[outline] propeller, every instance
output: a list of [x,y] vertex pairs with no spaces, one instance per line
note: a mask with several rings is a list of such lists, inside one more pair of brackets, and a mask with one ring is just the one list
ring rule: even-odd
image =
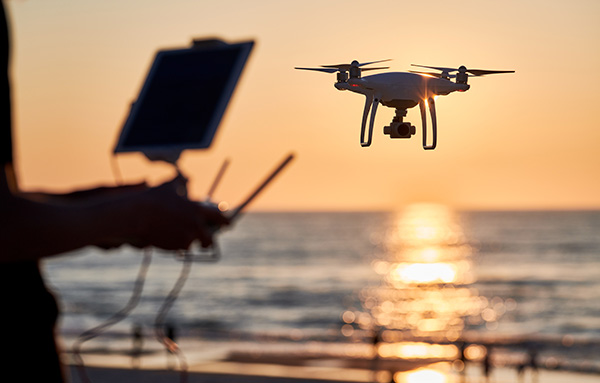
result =
[[388,69],[391,67],[379,67],[375,68],[361,68],[361,71],[378,70]]
[[[513,73],[516,71],[510,70],[492,70],[472,69],[468,69],[464,66],[457,68],[439,67],[411,64],[412,66],[431,69],[438,70],[444,72],[451,73],[449,72],[469,73],[474,76],[482,76],[492,74]],[[432,73],[420,72],[424,74],[429,74],[433,75],[437,77],[437,75]],[[414,73],[419,73],[418,71]]]
[[[353,67],[360,67],[371,64],[384,62],[391,61],[391,59],[387,59],[383,60],[380,60],[363,63],[359,63],[359,62],[355,60],[350,64],[325,65],[320,66],[326,68],[336,68],[339,70],[347,71],[351,69]],[[366,68],[362,70],[369,70]],[[380,68],[383,69],[388,69],[386,68]]]
[[304,70],[318,71],[328,73],[332,73],[340,71],[342,72],[349,71],[353,68],[359,69],[360,71],[389,69],[389,67],[365,68],[360,68],[363,66],[378,63],[384,62],[391,61],[391,59],[384,60],[380,60],[362,63],[355,60],[349,64],[323,65],[319,68],[294,67],[295,69]]
[[329,73],[334,73],[338,71],[337,69],[316,68],[314,68],[296,67],[294,69],[305,70],[317,71]]
[[[414,71],[410,70],[409,72],[419,74],[426,75],[438,78],[440,78],[444,77],[444,73],[431,72],[419,71]],[[457,76],[454,74],[451,75],[446,73],[447,78],[454,78]]]

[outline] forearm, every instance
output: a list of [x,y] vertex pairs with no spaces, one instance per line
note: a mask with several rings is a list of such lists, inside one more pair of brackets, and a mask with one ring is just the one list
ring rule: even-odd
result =
[[121,206],[117,210],[110,205],[121,203],[115,200],[89,204],[68,204],[62,205],[41,203],[14,196],[8,201],[4,199],[0,216],[2,230],[0,236],[1,262],[9,262],[34,260],[66,252],[90,245],[99,245],[109,243],[113,246],[117,246],[127,241],[128,230],[134,230],[125,206]]
[[11,193],[7,187],[0,187],[0,262],[35,260],[92,245],[106,248],[129,244],[139,248],[153,246],[168,250],[187,249],[193,241],[200,240],[203,246],[210,246],[215,228],[228,224],[228,219],[217,210],[205,207],[186,198],[185,178],[178,177],[157,187],[149,188],[142,184],[124,188],[112,188],[98,191],[97,196],[70,201],[61,199],[58,203],[54,198],[43,198],[41,202]]
[[83,190],[78,190],[63,194],[50,193],[43,191],[38,191],[18,192],[17,194],[22,197],[39,202],[61,204],[84,203],[88,203],[105,200],[109,198],[113,198],[118,199],[123,197],[127,193],[137,193],[149,189],[145,183],[139,183],[137,184],[115,186],[100,186],[95,188]]

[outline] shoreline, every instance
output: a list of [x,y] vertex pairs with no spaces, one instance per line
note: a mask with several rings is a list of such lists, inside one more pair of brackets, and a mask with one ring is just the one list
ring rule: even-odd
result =
[[[315,342],[305,347],[293,347],[289,344],[250,342],[241,343],[194,341],[181,339],[185,359],[187,382],[240,382],[244,383],[265,382],[271,383],[368,382],[374,382],[373,366],[375,362],[379,375],[378,381],[390,382],[393,373],[395,381],[401,383],[409,382],[436,383],[522,382],[555,383],[563,382],[584,383],[597,382],[600,378],[598,373],[539,368],[536,381],[532,371],[528,368],[520,377],[515,365],[493,366],[489,380],[484,376],[482,362],[469,362],[465,372],[459,372],[453,367],[452,360],[416,359],[381,359],[376,362],[364,355],[359,356],[360,350],[354,348],[355,356],[343,356],[338,351],[352,345],[348,344],[319,344]],[[82,355],[86,370],[92,381],[110,381],[114,383],[137,381],[152,382],[180,381],[181,372],[177,370],[181,361],[155,345],[146,349],[137,357],[132,357],[130,349],[114,349],[109,352],[101,348],[84,348]],[[76,367],[69,363],[71,354],[64,352],[62,358],[71,371],[71,383],[80,382]],[[411,375],[431,373],[435,380],[412,380]],[[364,351],[371,346],[364,344]]]
[[[353,382],[360,383],[373,382],[373,374],[370,370],[339,367],[334,365],[285,366],[274,364],[223,362],[208,362],[192,366],[185,374],[188,383],[203,382],[231,382],[252,383],[256,382],[279,383],[300,383]],[[136,369],[112,366],[101,366],[91,365],[86,367],[86,372],[92,381],[109,381],[113,383],[140,381],[147,383],[170,382],[181,380],[181,372],[176,370],[162,369]],[[522,382],[536,381],[540,383],[593,383],[598,381],[600,375],[560,371],[542,370],[538,372],[536,380],[531,372],[526,372],[520,379],[513,369],[499,368],[494,370],[489,379],[496,383],[524,381]],[[469,371],[464,375],[449,373],[438,366],[424,366],[424,367],[395,374],[394,378],[396,382],[418,381],[424,383],[450,383],[454,382],[477,383],[488,381],[479,368]],[[75,366],[70,366],[71,382],[75,383],[80,381]],[[416,380],[414,377],[425,372],[431,373],[435,380]],[[384,373],[381,381],[390,381],[391,375]]]

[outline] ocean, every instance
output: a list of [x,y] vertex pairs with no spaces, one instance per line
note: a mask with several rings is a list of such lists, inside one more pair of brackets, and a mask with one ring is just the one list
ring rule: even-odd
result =
[[[183,288],[162,321],[176,329],[178,338],[231,342],[266,338],[288,344],[314,342],[337,349],[345,344],[371,344],[375,332],[381,342],[380,357],[447,357],[442,347],[464,343],[494,346],[497,363],[516,364],[534,352],[541,367],[600,372],[600,211],[457,212],[440,205],[417,204],[396,212],[345,212],[247,213],[236,225],[218,236],[220,259],[216,262],[184,262],[173,253],[153,252],[140,301],[127,317],[107,330],[108,337],[91,340],[105,347],[129,347],[134,324],[149,334],[164,301],[187,265],[191,267]],[[110,251],[88,248],[45,261],[45,277],[59,298],[62,309],[60,332],[66,340],[73,340],[80,332],[98,325],[123,308],[130,298],[144,256],[141,250],[125,247]],[[470,359],[481,358],[481,352],[474,346],[466,351]],[[439,344],[434,350],[423,346]]]

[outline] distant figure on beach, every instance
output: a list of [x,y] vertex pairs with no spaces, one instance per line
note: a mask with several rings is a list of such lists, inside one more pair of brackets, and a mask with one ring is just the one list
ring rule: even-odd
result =
[[377,381],[378,377],[377,378],[379,363],[379,347],[382,340],[381,333],[381,328],[377,328],[373,330],[372,340],[372,344],[373,350],[372,349],[373,357],[371,367],[373,381]]
[[483,363],[483,371],[485,378],[486,382],[490,382],[491,373],[492,367],[492,359],[491,361],[492,348],[491,346],[487,346],[486,352]]
[[518,382],[524,382],[524,375],[526,364],[525,362],[522,362],[517,365],[517,372]]
[[463,364],[464,367],[466,367],[467,357],[466,359],[466,354],[465,352],[467,347],[467,343],[463,341],[461,341],[459,345],[459,353],[460,351],[459,359]]
[[517,367],[517,374],[519,382],[524,382],[524,378],[526,369],[529,368],[531,371],[531,383],[538,383],[538,374],[537,355],[537,351],[531,347],[528,352],[528,358],[520,363]]
[[532,383],[537,383],[538,381],[538,375],[537,354],[537,350],[533,348],[532,347],[529,351],[529,364],[528,366],[531,370]]
[[132,368],[140,368],[140,358],[142,353],[143,345],[143,338],[142,327],[138,324],[134,324],[132,331],[132,349],[131,353],[132,359]]
[[3,331],[3,344],[0,359],[5,367],[3,374],[8,376],[11,370],[18,373],[20,381],[53,383],[65,381],[54,336],[55,325],[59,310],[54,297],[47,289],[39,269],[39,261],[44,258],[92,245],[111,249],[126,244],[141,248],[153,246],[168,250],[185,249],[197,238],[205,247],[212,243],[213,228],[228,224],[227,219],[218,211],[203,207],[187,198],[187,180],[180,176],[157,187],[149,187],[144,184],[97,188],[60,195],[44,193],[25,193],[20,190],[13,165],[11,101],[9,74],[9,33],[4,3],[0,2],[0,161],[0,286],[2,309],[0,327]]
[[463,341],[459,341],[458,344],[458,349],[459,353],[457,361],[459,361],[456,363],[460,366],[461,370],[460,369],[461,382],[464,382],[466,379],[466,370],[467,362],[466,353],[467,343]]

